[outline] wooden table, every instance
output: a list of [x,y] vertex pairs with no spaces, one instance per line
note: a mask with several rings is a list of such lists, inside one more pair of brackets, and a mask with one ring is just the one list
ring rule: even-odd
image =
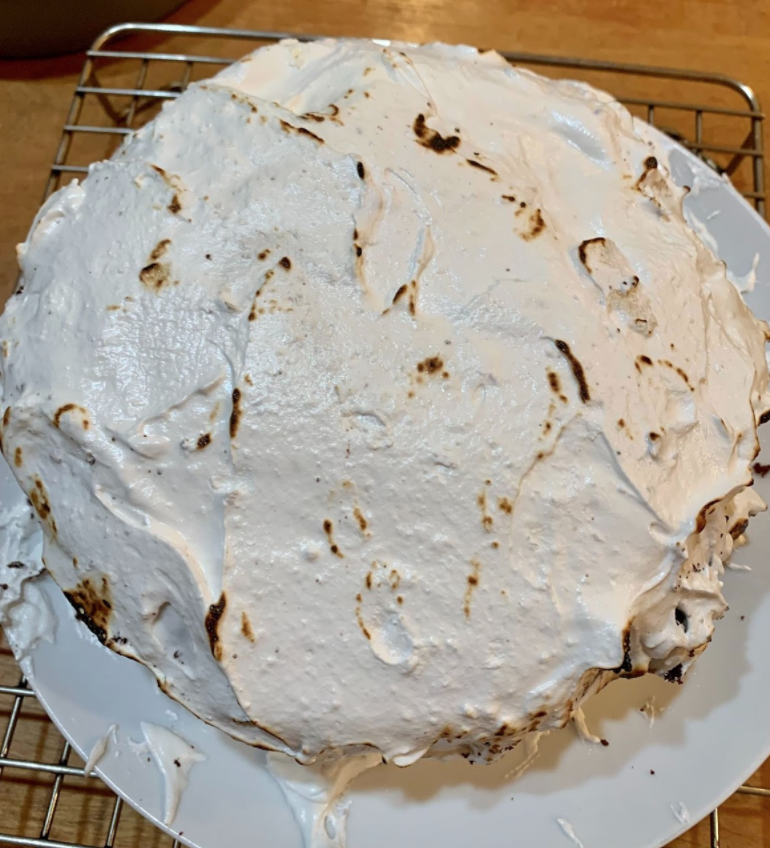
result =
[[[699,2],[616,0],[282,0],[191,0],[169,20],[204,25],[326,34],[390,37],[416,41],[444,40],[504,49],[723,72],[753,85],[763,103],[770,103],[770,4],[755,0],[706,0]],[[24,62],[0,61],[0,301],[11,291],[16,274],[14,245],[23,239],[37,207],[82,60],[82,56]],[[110,792],[92,789],[95,783],[74,779],[64,793],[54,822],[53,839],[89,841],[103,839],[104,828],[96,826],[109,812]],[[7,771],[0,782],[0,831],[38,835],[52,781]],[[736,795],[721,808],[722,848],[759,848],[770,844],[770,799]],[[38,707],[31,704],[25,711],[12,751],[13,756],[58,756],[59,738]],[[119,831],[118,846],[152,848],[169,844],[149,825],[129,811]],[[672,844],[678,848],[708,848],[708,824],[703,822]],[[0,683],[16,682],[12,659],[0,649]],[[770,760],[748,782],[770,787]],[[0,702],[0,726],[4,726],[8,711],[7,698]]]

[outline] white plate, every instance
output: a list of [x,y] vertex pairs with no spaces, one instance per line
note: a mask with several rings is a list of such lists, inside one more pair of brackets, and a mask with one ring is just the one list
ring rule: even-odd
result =
[[[385,767],[366,774],[355,786],[348,835],[350,848],[379,848],[427,846],[490,848],[515,844],[517,848],[570,848],[572,843],[556,821],[566,819],[587,848],[658,848],[695,823],[732,792],[770,752],[770,650],[770,573],[764,552],[770,547],[770,517],[767,513],[752,520],[750,545],[736,553],[737,561],[753,566],[753,571],[727,571],[725,592],[732,608],[719,625],[714,641],[681,688],[652,677],[615,683],[590,702],[586,710],[590,728],[611,743],[607,748],[581,742],[569,728],[542,740],[540,756],[521,779],[508,776],[522,756],[520,749],[490,767],[423,761],[407,769]],[[153,761],[129,748],[127,740],[141,741],[140,720],[174,728],[207,757],[194,767],[171,832],[188,844],[202,848],[300,847],[300,832],[279,789],[265,770],[263,754],[236,742],[208,726],[162,694],[148,670],[103,648],[74,619],[72,611],[49,577],[40,581],[59,621],[56,642],[40,644],[22,664],[43,705],[64,734],[84,757],[112,723],[118,724],[117,745],[111,742],[97,769],[107,783],[142,813],[159,824],[163,806],[163,780]],[[667,141],[677,182],[695,187],[687,199],[689,212],[707,227],[735,278],[748,277],[759,255],[759,272],[770,268],[770,230],[726,182],[715,176],[699,161]],[[760,316],[770,319],[770,286],[761,285],[746,298]],[[0,469],[0,497],[5,502],[22,496],[6,468]],[[651,727],[639,710],[652,695],[664,710]],[[759,493],[770,500],[770,478],[756,481]]]

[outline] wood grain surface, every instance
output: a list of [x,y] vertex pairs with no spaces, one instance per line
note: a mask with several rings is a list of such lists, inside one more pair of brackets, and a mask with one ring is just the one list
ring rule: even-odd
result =
[[[703,70],[728,74],[752,85],[763,103],[770,103],[770,3],[759,0],[701,0],[694,2],[659,0],[377,0],[191,0],[168,20],[182,23],[319,34],[391,37],[415,41],[445,40],[495,48]],[[16,275],[14,246],[23,239],[38,206],[83,57],[71,56],[57,59],[0,62],[0,303],[12,289]],[[67,778],[55,818],[51,838],[103,846],[112,802],[111,793],[96,781]],[[36,837],[42,827],[53,778],[8,768],[0,780],[0,832]],[[721,848],[766,848],[770,843],[770,799],[736,795],[721,806]],[[59,759],[62,739],[32,699],[24,707],[10,756]],[[124,811],[116,845],[128,848],[157,848],[171,843],[131,810]],[[678,848],[709,848],[709,822],[702,822],[672,844]],[[0,649],[0,684],[15,684],[17,674],[7,650]],[[126,82],[129,68],[116,60],[104,72],[103,82]],[[770,787],[770,760],[748,782]],[[0,734],[5,727],[13,699],[0,696]],[[680,94],[676,85],[655,83],[655,92],[661,96]],[[739,174],[736,182],[747,181],[747,174]]]

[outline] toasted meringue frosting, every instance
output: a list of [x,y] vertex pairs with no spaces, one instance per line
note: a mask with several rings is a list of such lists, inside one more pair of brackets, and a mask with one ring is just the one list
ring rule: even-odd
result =
[[770,406],[764,324],[752,315],[717,259],[682,217],[683,193],[670,179],[666,154],[617,101],[583,84],[545,79],[470,48],[326,40],[307,44],[289,41],[258,50],[207,83],[193,85],[117,153],[47,201],[19,252],[23,286],[2,315],[3,450],[44,524],[46,564],[82,620],[107,646],[149,665],[168,694],[236,738],[310,762],[323,754],[372,749],[403,766],[426,754],[460,753],[483,761],[497,756],[529,732],[562,726],[586,696],[616,677],[654,671],[676,681],[709,640],[725,605],[719,577],[748,515],[765,507],[749,488],[759,421]]

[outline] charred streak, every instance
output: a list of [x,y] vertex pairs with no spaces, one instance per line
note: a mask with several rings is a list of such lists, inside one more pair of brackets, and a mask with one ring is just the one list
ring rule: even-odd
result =
[[658,168],[658,162],[655,156],[650,156],[645,159],[644,164],[644,169],[636,183],[636,187],[639,188],[650,172]]
[[714,505],[718,503],[720,499],[713,499],[701,508],[696,518],[696,533],[701,533],[706,526],[709,512]]
[[583,403],[588,403],[590,400],[590,393],[582,364],[576,359],[567,343],[562,340],[555,340],[554,343],[559,352],[566,358],[578,385],[579,395]]
[[418,142],[424,147],[438,153],[442,153],[454,151],[460,144],[461,140],[458,135],[453,135],[444,137],[437,131],[427,126],[424,114],[420,113],[416,118],[413,124],[413,130]]
[[597,244],[604,245],[607,240],[603,237],[598,237],[585,240],[579,245],[578,252],[579,260],[589,274],[592,273],[592,269],[589,265],[587,256],[588,252],[588,248],[590,245]]
[[241,618],[241,633],[247,640],[253,643],[256,642],[256,637],[246,612],[243,610]]
[[498,176],[496,171],[490,167],[470,158],[466,158],[466,162],[473,167],[488,172],[494,176]]
[[402,284],[396,292],[392,300],[392,304],[396,304],[399,300],[401,298],[407,293],[407,284]]
[[106,643],[108,636],[108,626],[113,604],[109,599],[109,586],[106,577],[102,577],[101,590],[97,592],[92,582],[87,578],[75,588],[63,593],[68,601],[75,611],[76,619],[84,624],[102,644]]
[[744,519],[737,522],[730,530],[730,535],[732,536],[733,540],[737,540],[747,530],[749,523],[747,519]]
[[168,247],[171,243],[171,239],[164,239],[159,242],[153,250],[150,255],[150,260],[154,262],[161,258],[167,251]]
[[542,216],[541,210],[537,209],[530,219],[530,229],[527,231],[520,234],[524,241],[531,241],[540,235],[546,229],[546,223]]
[[107,631],[102,627],[95,623],[93,619],[89,616],[84,607],[70,592],[64,592],[64,596],[71,605],[75,611],[75,615],[77,620],[82,622],[101,643],[105,644],[107,640]]
[[139,279],[144,286],[152,290],[159,291],[169,281],[170,275],[170,267],[167,263],[152,262],[140,270],[139,275]]
[[625,628],[623,635],[623,660],[620,666],[612,669],[613,672],[620,675],[632,673],[633,665],[631,657],[630,628]]
[[236,437],[240,421],[241,414],[240,405],[241,394],[240,389],[234,387],[232,394],[232,410],[229,422],[229,429],[231,439]]
[[221,659],[222,653],[222,649],[219,643],[218,626],[226,607],[226,597],[224,592],[217,603],[210,605],[204,621],[205,628],[208,636],[212,653],[217,660]]
[[293,132],[310,137],[319,144],[324,145],[324,140],[308,129],[303,127],[296,127],[283,120],[280,120],[281,127],[287,132]]
[[681,663],[664,673],[663,677],[668,682],[682,684],[683,667]]

